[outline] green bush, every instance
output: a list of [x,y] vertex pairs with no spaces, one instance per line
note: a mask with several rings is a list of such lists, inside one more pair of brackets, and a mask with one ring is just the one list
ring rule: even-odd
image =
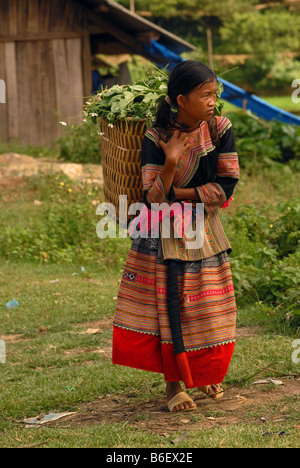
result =
[[67,126],[65,135],[57,140],[56,144],[59,151],[59,159],[76,163],[88,163],[101,164],[101,154],[100,147],[99,128],[89,121],[87,121],[78,126]]
[[300,275],[299,271],[300,249],[299,241],[300,237],[300,197],[287,202],[281,202],[277,206],[265,205],[260,211],[253,205],[245,205],[239,209],[234,216],[227,221],[228,234],[232,241],[233,251],[231,255],[231,262],[234,282],[237,298],[242,301],[246,301],[250,298],[255,299],[265,312],[269,314],[275,312],[285,319],[289,319],[297,327],[300,323],[300,292],[299,285]]
[[42,203],[35,211],[31,211],[26,220],[15,211],[11,217],[4,212],[0,213],[0,257],[9,260],[23,260],[44,263],[50,262],[55,263],[76,263],[82,264],[87,262],[102,266],[109,265],[118,267],[124,260],[124,249],[126,250],[126,240],[117,238],[113,239],[108,238],[102,239],[97,238],[96,228],[99,218],[96,214],[96,208],[103,200],[99,187],[86,184],[75,185],[64,175],[48,175],[40,174],[30,178],[28,188],[35,191],[35,195]]
[[275,52],[299,51],[300,43],[300,38],[298,33],[300,26],[300,17],[292,12],[282,10],[278,11],[267,10],[263,13],[256,10],[256,11],[239,13],[234,14],[230,22],[225,23],[220,29],[220,33],[221,37],[224,42],[224,50],[231,54],[237,53],[238,54],[251,53],[267,55]]
[[258,88],[262,88],[267,89],[267,88],[278,89],[282,89],[288,87],[290,88],[293,81],[300,76],[300,61],[294,59],[286,58],[283,60],[274,60],[265,76],[258,81],[256,85]]
[[266,121],[255,116],[247,112],[229,112],[225,115],[232,121],[236,140],[237,149],[241,166],[246,167],[250,169],[254,159],[267,163],[274,162],[285,163],[294,160],[300,162],[300,127],[295,125],[290,125],[282,123],[278,121]]
[[258,55],[253,54],[242,63],[236,62],[236,68],[232,69],[233,65],[222,67],[222,72],[228,72],[228,79],[232,82],[249,92],[255,94],[260,93],[270,94],[270,90],[275,91],[280,95],[283,93],[291,93],[291,85],[295,78],[300,76],[300,60],[288,58],[282,58],[279,54],[273,53],[272,54]]
[[[36,263],[65,263],[81,265],[91,264],[102,269],[110,267],[118,270],[123,267],[132,241],[129,237],[125,239],[119,237],[118,228],[116,238],[98,239],[96,228],[100,219],[96,212],[96,208],[103,200],[102,190],[95,186],[74,183],[64,175],[39,175],[30,178],[23,194],[24,200],[18,201],[17,210],[16,205],[0,211],[0,258],[5,261],[32,261]],[[277,206],[267,205],[260,209],[253,205],[242,205],[233,216],[224,216],[224,225],[233,249],[230,259],[236,296],[240,304],[256,301],[266,316],[271,314],[286,322],[287,318],[293,327],[299,326],[300,298],[299,278],[300,240],[300,197],[286,202],[280,202]],[[32,198],[42,201],[42,205],[32,207]]]

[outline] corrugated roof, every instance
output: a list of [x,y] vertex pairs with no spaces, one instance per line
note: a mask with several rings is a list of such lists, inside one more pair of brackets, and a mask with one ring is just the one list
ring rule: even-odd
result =
[[156,25],[150,21],[130,11],[121,5],[112,0],[77,0],[81,3],[84,4],[87,8],[106,22],[110,23],[139,40],[141,40],[141,34],[156,33],[156,38],[161,44],[178,54],[188,51],[195,50],[195,47],[172,33]]

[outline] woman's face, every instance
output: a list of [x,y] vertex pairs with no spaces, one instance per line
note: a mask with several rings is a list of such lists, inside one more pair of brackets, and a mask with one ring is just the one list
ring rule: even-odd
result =
[[181,122],[186,124],[191,127],[196,126],[202,121],[206,121],[210,120],[213,114],[216,103],[217,94],[217,82],[216,80],[206,83],[197,87],[190,93],[187,96],[179,95],[177,99],[178,107],[178,119]]

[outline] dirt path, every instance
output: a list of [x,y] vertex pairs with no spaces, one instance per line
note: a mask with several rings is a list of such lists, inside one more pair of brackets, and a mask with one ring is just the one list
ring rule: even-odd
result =
[[[134,401],[142,396],[133,394],[102,398],[93,402],[82,404],[76,413],[62,420],[49,424],[49,426],[72,427],[80,427],[88,425],[96,425],[105,423],[110,424],[114,422],[123,424],[127,422],[133,427],[167,437],[180,430],[189,430],[191,422],[193,430],[209,429],[216,427],[225,427],[243,422],[256,422],[263,425],[259,418],[264,417],[268,423],[279,423],[289,418],[288,409],[282,402],[287,397],[300,395],[299,378],[282,378],[283,385],[267,389],[262,389],[262,385],[253,385],[249,388],[234,387],[226,390],[222,399],[214,401],[197,392],[193,391],[193,397],[197,405],[197,410],[193,412],[172,414],[167,410],[164,400],[164,396],[160,399],[155,398],[142,402]],[[257,417],[249,417],[250,410],[260,410]],[[210,414],[216,415],[211,418]]]
[[33,175],[38,175],[39,171],[46,173],[58,173],[62,172],[73,180],[89,182],[99,185],[103,185],[103,174],[101,165],[89,164],[85,164],[65,163],[60,161],[34,158],[30,156],[13,153],[8,153],[0,155],[0,186],[10,186],[17,183],[25,177],[29,177]]
[[[218,400],[212,400],[194,389],[190,393],[197,405],[197,410],[193,412],[177,413],[170,413],[166,407],[165,396],[149,398],[144,400],[141,394],[133,392],[123,392],[116,396],[101,396],[95,401],[81,404],[76,413],[68,417],[49,424],[49,426],[72,427],[80,427],[88,425],[119,423],[123,424],[127,422],[130,426],[154,433],[164,437],[170,437],[173,433],[182,430],[189,431],[192,423],[192,430],[220,427],[225,427],[247,421],[262,424],[259,419],[265,416],[267,423],[279,423],[289,418],[289,410],[285,402],[287,397],[300,397],[300,375],[286,377],[277,377],[283,385],[261,384],[250,384],[245,387],[239,386],[225,387],[224,397]],[[113,326],[111,319],[97,321],[78,324],[73,329],[85,329],[87,333],[97,333],[97,330],[109,329]],[[259,328],[251,327],[237,328],[237,339],[255,336]],[[111,359],[111,343],[107,342],[107,347],[100,350],[106,359]],[[257,417],[249,417],[251,413],[257,413]]]
[[[263,433],[264,427],[260,419],[265,417],[267,425],[276,424],[280,432],[280,425],[288,421],[293,428],[299,424],[290,413],[291,409],[288,404],[288,397],[293,398],[295,406],[300,397],[300,374],[292,376],[276,377],[277,382],[282,381],[281,386],[269,383],[249,383],[245,386],[234,385],[230,387],[224,387],[224,397],[218,400],[213,400],[194,389],[189,392],[198,406],[195,412],[170,413],[167,408],[164,394],[149,397],[150,391],[145,399],[142,392],[124,391],[117,395],[100,395],[97,400],[79,405],[75,413],[59,420],[46,423],[47,427],[59,427],[70,428],[113,423],[128,424],[134,428],[154,433],[162,437],[173,437],[174,433],[181,431],[186,432],[219,427],[227,427],[241,423],[254,424],[261,424]],[[112,318],[74,324],[71,333],[80,334],[95,334],[112,328]],[[259,329],[255,327],[237,328],[237,338],[249,338],[257,335]],[[106,359],[111,360],[112,347],[109,338],[105,347],[94,349]],[[23,335],[16,335],[0,336],[3,340],[14,342],[24,341]],[[66,352],[76,355],[92,349],[76,348]],[[257,381],[261,378],[257,376],[253,381]]]

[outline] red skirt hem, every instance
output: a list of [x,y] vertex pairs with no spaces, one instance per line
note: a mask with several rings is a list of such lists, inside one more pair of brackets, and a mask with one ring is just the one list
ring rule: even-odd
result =
[[[167,344],[161,343],[161,338],[157,335],[146,334],[133,331],[114,326],[113,335],[113,364],[126,366],[142,370],[164,374],[165,381],[170,382],[183,380],[179,371],[174,352],[173,344]],[[191,388],[222,383],[227,373],[232,357],[235,345],[235,341],[194,351],[188,351],[186,354],[192,378],[192,382],[185,384],[186,388]]]

